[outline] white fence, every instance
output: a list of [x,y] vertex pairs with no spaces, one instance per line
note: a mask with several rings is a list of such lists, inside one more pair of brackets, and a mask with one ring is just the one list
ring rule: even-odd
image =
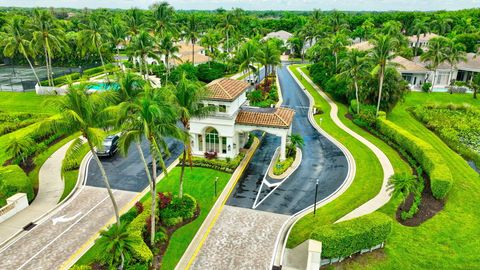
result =
[[39,86],[37,83],[35,86],[35,90],[38,95],[43,95],[62,94],[66,94],[67,90],[66,88],[56,87],[43,86]]
[[28,207],[28,199],[26,193],[17,193],[7,199],[7,205],[6,205],[0,209],[0,223],[8,219],[27,207]]

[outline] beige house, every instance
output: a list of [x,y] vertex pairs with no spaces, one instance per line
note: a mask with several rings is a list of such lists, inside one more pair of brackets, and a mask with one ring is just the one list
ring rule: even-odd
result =
[[[422,49],[422,50],[426,50],[428,48],[428,44],[431,39],[434,38],[439,37],[439,35],[432,33],[428,33],[424,34],[421,34],[418,41],[418,47]],[[415,48],[417,43],[417,36],[415,35],[413,36],[409,36],[408,39],[409,45],[411,48]]]

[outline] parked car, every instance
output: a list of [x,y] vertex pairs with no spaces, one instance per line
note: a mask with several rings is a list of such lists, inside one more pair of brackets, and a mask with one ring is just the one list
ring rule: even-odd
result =
[[98,156],[105,157],[110,157],[114,155],[118,150],[118,146],[119,136],[117,135],[111,135],[107,137],[106,137],[103,143],[103,149],[96,149],[96,152]]

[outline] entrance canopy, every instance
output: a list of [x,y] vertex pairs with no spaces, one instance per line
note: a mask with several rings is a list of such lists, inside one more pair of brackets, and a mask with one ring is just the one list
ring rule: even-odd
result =
[[270,127],[288,129],[290,128],[295,112],[294,110],[286,108],[268,108],[246,107],[242,107],[237,115],[235,123],[237,124],[264,127]]

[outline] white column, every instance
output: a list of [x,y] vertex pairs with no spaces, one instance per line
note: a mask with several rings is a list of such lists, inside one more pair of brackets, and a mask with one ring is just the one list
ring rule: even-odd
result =
[[287,135],[285,134],[281,136],[281,140],[280,153],[280,161],[282,161],[286,159],[286,149],[287,139]]

